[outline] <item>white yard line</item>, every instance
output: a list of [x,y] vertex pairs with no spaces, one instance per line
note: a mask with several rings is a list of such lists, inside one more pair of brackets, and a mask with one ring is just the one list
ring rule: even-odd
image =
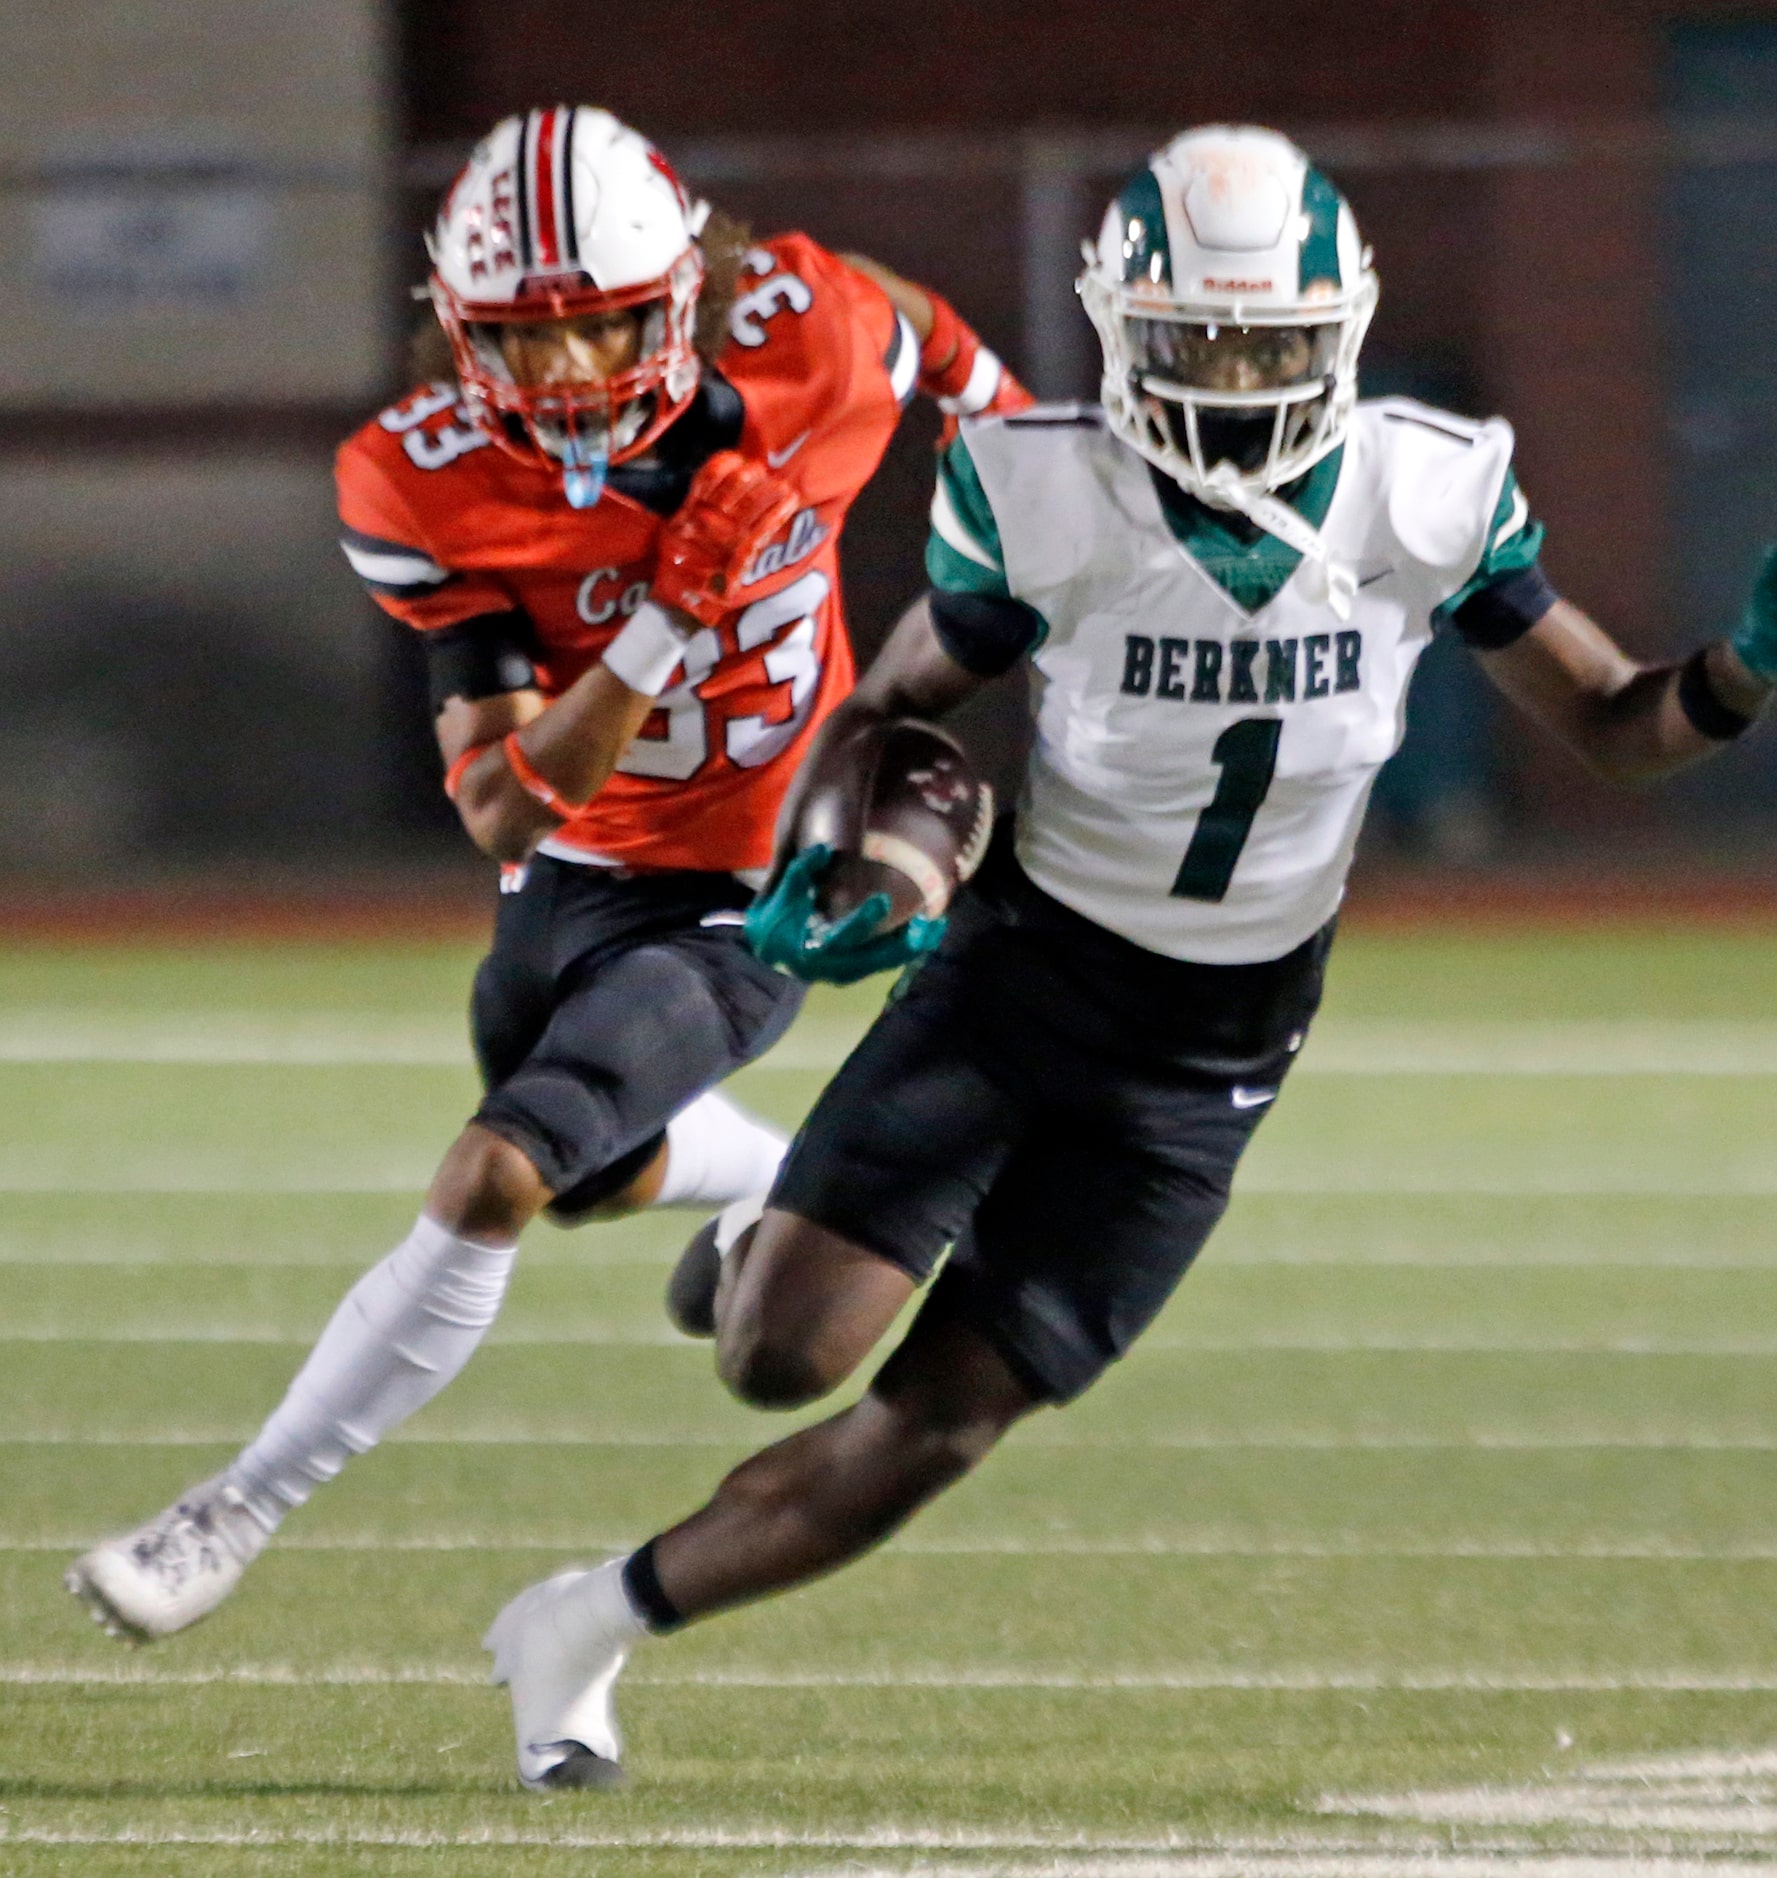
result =
[[1348,1170],[1256,1167],[1237,1176],[1236,1195],[1387,1200],[1424,1197],[1532,1198],[1609,1200],[1616,1197],[1689,1198],[1705,1201],[1777,1195],[1777,1160],[1698,1173],[1669,1173],[1628,1167],[1581,1176],[1553,1168],[1522,1171],[1474,1168],[1457,1171],[1399,1166],[1385,1178],[1361,1166]]
[[[1376,1271],[1426,1273],[1578,1274],[1652,1271],[1709,1274],[1777,1274],[1777,1244],[1770,1251],[1720,1254],[1702,1246],[1618,1251],[1608,1248],[1550,1255],[1505,1246],[1480,1252],[1457,1244],[1445,1252],[1396,1253],[1387,1249],[1328,1252],[1284,1248],[1212,1249],[1198,1271]],[[80,1271],[107,1270],[183,1272],[217,1270],[362,1273],[375,1248],[299,1256],[265,1256],[246,1246],[189,1253],[158,1246],[94,1246],[88,1236],[63,1247],[50,1227],[27,1244],[0,1244],[0,1269]],[[669,1269],[677,1258],[677,1246],[602,1248],[596,1238],[586,1241],[527,1241],[522,1259],[527,1270],[577,1273],[595,1281],[604,1272],[622,1269]],[[707,1215],[707,1207],[674,1209],[687,1224]]]
[[1302,1055],[1299,1073],[1359,1075],[1656,1076],[1666,1075],[1763,1076],[1777,1074],[1777,1024],[1703,1020],[1503,1020],[1495,1022],[1392,1022],[1331,1017],[1316,1026]]
[[[222,1067],[288,1066],[471,1069],[466,1033],[456,1013],[405,1017],[337,1010],[276,1014],[244,1009],[145,1012],[133,1006],[0,1006],[0,1065],[153,1064]],[[1367,1076],[1777,1076],[1777,1025],[1706,1020],[1615,1020],[1400,1023],[1332,1017],[1317,1026],[1298,1069],[1300,1074]],[[814,1022],[792,1033],[754,1069],[823,1073],[837,1067],[862,1033],[853,1026]]]
[[[1529,1334],[1522,1337],[1303,1335],[1276,1334],[1236,1340],[1151,1337],[1138,1344],[1142,1356],[1204,1357],[1293,1356],[1350,1357],[1435,1355],[1473,1357],[1593,1357],[1711,1361],[1768,1360],[1777,1355],[1777,1336],[1757,1334],[1727,1336],[1711,1340],[1669,1341],[1645,1335],[1567,1337]],[[0,1347],[65,1344],[168,1347],[231,1345],[308,1350],[314,1338],[267,1324],[158,1325],[151,1322],[94,1328],[83,1324],[0,1331]],[[630,1327],[598,1324],[545,1330],[495,1329],[488,1338],[488,1348],[629,1348],[708,1352],[701,1340],[686,1337],[666,1326]]]
[[1777,1838],[1777,1755],[1767,1750],[1652,1756],[1591,1766],[1570,1764],[1526,1783],[1378,1795],[1328,1794],[1316,1803],[1321,1814],[1378,1818],[1436,1827],[1460,1826],[1510,1830],[1557,1829],[1700,1838]]
[[[47,1199],[74,1196],[358,1196],[402,1194],[418,1199],[435,1173],[436,1153],[417,1150],[411,1159],[365,1155],[354,1166],[319,1160],[242,1167],[236,1158],[191,1159],[167,1154],[104,1165],[70,1154],[15,1149],[0,1159],[0,1196]],[[1577,1175],[1561,1169],[1441,1169],[1398,1166],[1382,1177],[1373,1169],[1254,1167],[1238,1176],[1237,1194],[1384,1202],[1412,1198],[1549,1198],[1554,1199],[1677,1198],[1707,1201],[1777,1197],[1777,1158],[1711,1170],[1662,1172],[1630,1167]]]
[[[1542,1453],[1643,1452],[1777,1454],[1777,1432],[1733,1435],[1711,1430],[1568,1434],[1486,1429],[1461,1438],[1408,1432],[1380,1433],[1306,1429],[1247,1433],[1183,1432],[1175,1434],[1096,1435],[1019,1431],[1011,1438],[1019,1449],[1094,1452],[1416,1452],[1456,1454],[1472,1452]],[[420,1446],[652,1449],[752,1449],[760,1444],[759,1426],[728,1431],[566,1431],[559,1428],[494,1427],[450,1433],[402,1430],[390,1442]],[[193,1448],[240,1446],[258,1430],[243,1423],[235,1427],[84,1432],[64,1429],[0,1432],[0,1447]]]
[[[949,1665],[799,1672],[750,1667],[674,1672],[636,1668],[626,1674],[630,1686],[771,1691],[880,1690],[1032,1691],[1065,1694],[1132,1693],[1587,1694],[1777,1694],[1777,1666],[1767,1671],[1650,1670],[1615,1673],[1520,1670],[1439,1670],[1390,1672],[1305,1666],[1252,1671],[1207,1664],[1124,1672],[1091,1672]],[[206,1686],[222,1684],[273,1687],[486,1686],[486,1667],[460,1664],[340,1665],[247,1664],[186,1669],[131,1661],[110,1664],[0,1663],[0,1686]]]
[[[516,1849],[893,1854],[897,1852],[971,1855],[966,1863],[859,1865],[854,1859],[811,1878],[1039,1878],[1712,1878],[1769,1867],[1736,1860],[1498,1851],[1466,1854],[1352,1849],[1293,1849],[1272,1840],[1219,1839],[1212,1850],[1175,1839],[1083,1834],[1046,1836],[965,1828],[866,1829],[853,1833],[660,1828],[601,1833],[559,1828],[553,1831],[483,1828],[461,1833],[340,1828],[258,1828],[240,1831],[125,1827],[106,1832],[56,1830],[0,1823],[0,1843],[54,1847],[130,1847],[444,1849]],[[1023,1855],[1009,1863],[994,1854]]]
[[1333,1854],[1266,1854],[1236,1850],[1140,1856],[1070,1856],[1060,1862],[979,1862],[934,1864],[923,1860],[914,1866],[860,1865],[855,1863],[807,1873],[804,1878],[1732,1878],[1732,1873],[1770,1873],[1765,1859],[1690,1859],[1620,1854],[1586,1855],[1496,1851],[1464,1854],[1376,1852]]
[[1223,1838],[1215,1851],[1156,1854],[1074,1854],[1038,1863],[970,1860],[966,1863],[933,1863],[923,1859],[913,1865],[861,1865],[849,1859],[843,1866],[811,1870],[803,1878],[1732,1878],[1735,1873],[1770,1873],[1772,1867],[1762,1853],[1734,1857],[1751,1842],[1728,1836],[1729,1855],[1689,1858],[1619,1851],[1550,1853],[1529,1848],[1459,1852],[1369,1850],[1306,1852],[1243,1849],[1239,1840]]
[[[1208,1532],[1104,1538],[1015,1537],[890,1540],[883,1550],[912,1557],[1032,1558],[1214,1558],[1322,1561],[1407,1559],[1449,1562],[1601,1562],[1705,1564],[1777,1563],[1777,1539],[1722,1545],[1677,1544],[1661,1540],[1395,1540],[1358,1534],[1274,1539],[1249,1534]],[[282,1537],[278,1551],[383,1554],[526,1553],[608,1555],[632,1549],[647,1535],[640,1529],[622,1536],[485,1532],[424,1535],[350,1534]],[[0,1554],[58,1555],[81,1552],[103,1534],[93,1531],[57,1537],[0,1537]]]

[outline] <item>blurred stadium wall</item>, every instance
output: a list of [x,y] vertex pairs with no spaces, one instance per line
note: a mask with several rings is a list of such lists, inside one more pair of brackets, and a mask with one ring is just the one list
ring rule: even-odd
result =
[[[355,593],[331,543],[330,447],[399,383],[422,225],[469,140],[502,112],[554,97],[604,102],[655,136],[697,185],[763,229],[791,225],[874,254],[946,291],[1044,394],[1091,394],[1094,346],[1070,291],[1078,248],[1118,176],[1170,130],[1203,119],[1261,119],[1297,135],[1344,183],[1377,250],[1384,292],[1367,359],[1367,387],[1511,416],[1555,581],[1645,654],[1726,628],[1760,543],[1777,532],[1777,6],[1645,0],[1236,0],[934,4],[929,0],[639,0],[614,14],[564,0],[305,0],[76,0],[0,17],[0,261],[0,872],[118,876],[200,864],[344,866],[463,858],[440,799],[412,648]],[[1461,653],[1436,647],[1415,693],[1415,730],[1379,794],[1379,843],[1444,859],[1557,862],[1580,849],[1650,866],[1680,845],[1760,868],[1777,793],[1777,738],[1754,739],[1696,782],[1644,798],[1607,794],[1500,718]],[[851,612],[866,650],[917,584],[932,428],[914,417],[850,528]],[[972,728],[990,762],[1011,761],[1017,710],[1002,698]]]

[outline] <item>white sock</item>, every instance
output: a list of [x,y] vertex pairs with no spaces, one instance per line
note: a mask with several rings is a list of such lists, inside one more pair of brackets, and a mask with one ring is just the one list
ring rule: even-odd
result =
[[668,1164],[656,1205],[720,1205],[769,1190],[788,1145],[784,1134],[745,1112],[718,1091],[708,1091],[668,1122]]
[[320,1483],[333,1478],[352,1455],[365,1452],[438,1393],[463,1368],[499,1312],[515,1259],[516,1246],[487,1246],[457,1237],[422,1214],[405,1241],[359,1280],[339,1306],[278,1408],[227,1471],[227,1478],[269,1532]]
[[743,1233],[758,1223],[765,1209],[767,1194],[758,1192],[733,1202],[717,1215],[715,1229],[715,1247],[719,1257],[726,1258]]
[[584,1573],[565,1595],[558,1616],[558,1625],[576,1642],[595,1637],[620,1643],[626,1648],[652,1634],[644,1614],[636,1609],[623,1580],[628,1557],[614,1558]]

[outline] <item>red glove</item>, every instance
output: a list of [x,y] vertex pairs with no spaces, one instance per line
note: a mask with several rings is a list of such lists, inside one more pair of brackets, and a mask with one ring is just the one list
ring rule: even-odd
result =
[[734,593],[743,576],[772,538],[784,529],[805,503],[791,487],[734,450],[715,453],[699,470],[681,507],[663,524],[651,592],[656,601],[680,609],[707,624],[713,624],[734,607]]

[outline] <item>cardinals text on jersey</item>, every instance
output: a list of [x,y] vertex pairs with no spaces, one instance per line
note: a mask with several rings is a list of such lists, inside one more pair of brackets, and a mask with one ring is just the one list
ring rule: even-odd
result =
[[[709,399],[710,448],[739,448],[798,490],[804,506],[747,571],[732,614],[691,638],[681,673],[598,796],[546,843],[562,857],[651,869],[746,870],[767,865],[778,805],[815,725],[850,688],[854,671],[838,593],[838,536],[849,506],[880,460],[918,375],[918,339],[879,288],[806,237],[788,234],[751,251],[720,364],[723,400]],[[545,697],[557,697],[598,658],[648,592],[661,513],[624,488],[620,471],[594,508],[569,508],[556,469],[516,461],[467,420],[450,385],[425,386],[365,426],[340,451],[337,473],[345,553],[385,610],[423,632],[490,617],[513,621]]]
[[939,478],[927,564],[937,588],[1009,596],[1032,608],[1048,628],[1034,654],[1036,735],[1018,822],[1018,857],[1039,887],[1100,924],[1160,954],[1216,965],[1279,958],[1321,927],[1337,909],[1373,778],[1401,739],[1408,679],[1437,622],[1480,580],[1532,563],[1541,538],[1511,473],[1512,431],[1502,420],[1476,424],[1400,399],[1360,405],[1342,448],[1312,471],[1295,497],[1352,591],[1334,608],[1325,569],[1268,537],[1246,549],[1210,525],[1187,545],[1168,521],[1154,475],[1087,407],[1055,407],[966,425]]

